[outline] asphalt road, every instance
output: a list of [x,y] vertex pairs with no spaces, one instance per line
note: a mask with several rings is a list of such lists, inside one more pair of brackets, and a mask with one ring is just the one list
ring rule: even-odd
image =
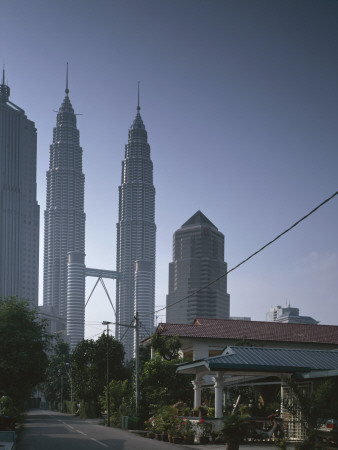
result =
[[[44,410],[32,410],[29,411],[17,445],[17,450],[103,450],[104,448],[118,450],[148,450],[159,449],[166,450],[173,449],[173,444],[151,440],[130,432],[113,428],[109,428],[66,414],[62,414],[57,412]],[[175,448],[184,448],[183,446],[175,445]]]
[[[36,409],[28,412],[27,417],[17,443],[16,450],[101,450],[105,449],[122,450],[173,450],[193,448],[200,450],[224,450],[226,445],[179,445],[148,439],[134,433],[114,428],[110,428],[100,425],[95,421],[87,420],[83,420],[78,417],[47,410]],[[241,445],[239,450],[267,450],[272,449],[276,450],[276,447],[272,445],[257,446]]]

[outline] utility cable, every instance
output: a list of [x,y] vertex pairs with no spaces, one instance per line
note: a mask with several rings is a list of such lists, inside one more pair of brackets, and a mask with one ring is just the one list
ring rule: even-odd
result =
[[121,343],[123,339],[126,334],[129,330],[131,328],[135,328],[131,326],[133,325],[132,324],[134,320],[134,319],[133,317],[132,321],[131,321],[129,326],[125,325],[121,325],[126,327],[126,330],[122,337],[119,340]]
[[139,320],[139,322],[140,328],[144,328],[143,329],[147,334],[148,332],[148,336],[150,336],[152,334],[146,326]]
[[335,193],[325,200],[311,211],[300,219],[295,223],[272,240],[259,249],[244,260],[228,271],[217,278],[188,295],[181,299],[173,303],[155,311],[156,314],[161,311],[169,308],[179,303],[184,301],[193,296],[212,285],[236,269],[255,256],[277,240],[295,227],[300,223],[306,219],[312,214],[325,204],[335,197],[338,193],[337,190]]

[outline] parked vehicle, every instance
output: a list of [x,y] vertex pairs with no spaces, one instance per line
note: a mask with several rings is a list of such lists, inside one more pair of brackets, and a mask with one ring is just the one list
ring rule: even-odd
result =
[[269,440],[276,437],[280,438],[284,438],[283,421],[281,418],[277,417],[273,414],[272,414],[265,418],[259,417],[253,417],[249,418],[250,428],[250,441],[258,441]]
[[317,435],[322,442],[338,446],[338,419],[330,419],[321,424],[317,429]]

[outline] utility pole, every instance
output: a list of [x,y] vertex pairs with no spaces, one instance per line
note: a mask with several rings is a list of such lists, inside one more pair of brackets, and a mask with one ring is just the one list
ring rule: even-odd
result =
[[[139,381],[138,377],[139,365],[139,323],[138,312],[136,312],[134,317],[134,321],[135,325],[131,325],[123,324],[115,322],[105,322],[107,321],[102,322],[103,325],[107,325],[107,335],[109,332],[108,324],[114,324],[120,326],[134,329],[135,347],[135,406],[136,416],[138,416],[139,404]],[[108,402],[109,398],[107,393],[107,408],[111,408]],[[107,366],[107,387],[108,385],[108,364]],[[107,425],[109,426],[110,421]],[[108,362],[108,355],[107,360]],[[107,392],[108,394],[108,387]]]
[[136,417],[138,417],[139,405],[139,379],[138,375],[139,369],[139,323],[138,312],[136,312],[135,317],[135,370],[135,401]]
[[[70,363],[65,363],[64,362],[65,366],[66,373],[69,379],[70,383],[70,388],[71,406],[71,411],[73,414],[73,395],[72,378],[72,369]],[[69,368],[69,371],[67,371],[67,368]]]
[[63,373],[61,370],[61,414],[63,411]]
[[109,385],[109,326],[112,322],[107,321],[103,321],[102,324],[107,326],[107,353],[106,357],[107,369],[106,367],[107,375],[106,386],[106,390],[107,414],[107,426],[110,427],[110,404]]

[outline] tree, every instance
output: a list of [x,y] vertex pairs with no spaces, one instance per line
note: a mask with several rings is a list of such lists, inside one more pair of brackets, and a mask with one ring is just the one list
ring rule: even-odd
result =
[[151,338],[150,344],[154,351],[158,353],[162,358],[168,361],[179,358],[179,351],[181,347],[181,343],[179,337],[177,336],[168,337],[157,334],[153,334]]
[[172,405],[178,401],[182,401],[191,404],[192,400],[193,392],[191,384],[192,376],[181,376],[176,374],[177,364],[183,361],[179,359],[174,359],[169,361],[163,358],[159,354],[155,354],[152,360],[144,364],[143,370],[140,374],[140,389],[141,395],[140,408],[142,417],[146,418],[157,410],[163,406]]
[[[92,401],[97,402],[100,394],[101,396],[107,383],[107,336],[103,333],[96,341],[92,340],[83,340],[77,345],[71,356],[73,388],[74,394],[80,399],[87,401]],[[116,340],[111,336],[109,336],[108,351],[108,366],[109,380],[122,380],[126,378],[128,373],[123,364],[124,356],[124,350],[122,344]]]
[[46,370],[45,381],[43,387],[43,391],[47,401],[54,402],[61,400],[61,389],[64,397],[70,399],[70,378],[71,374],[70,363],[69,345],[62,341],[58,340],[54,347],[54,353],[49,358],[48,366]]
[[48,360],[46,352],[49,344],[49,337],[46,331],[46,324],[42,321],[38,319],[36,309],[30,307],[30,301],[19,300],[15,297],[9,297],[0,300],[0,391],[13,399],[14,403],[17,407],[22,407],[24,400],[28,399],[33,388],[44,379],[44,373],[47,366]]
[[[135,412],[135,403],[134,388],[131,382],[127,379],[123,380],[111,380],[109,384],[110,408],[110,423],[114,426],[119,426],[121,423],[121,416],[134,416]],[[107,392],[105,387],[102,397],[100,395],[100,403],[103,410],[107,411]]]
[[177,364],[184,362],[179,356],[179,351],[181,347],[181,343],[178,336],[168,338],[160,335],[154,334],[151,338],[150,344],[153,349],[155,354],[152,360],[144,362],[139,378],[140,382],[140,411],[143,418],[149,417],[149,413],[153,413],[161,407],[171,405],[179,401],[187,402],[188,404],[192,403],[192,399],[193,393],[191,384],[192,376],[178,376],[176,373]]

